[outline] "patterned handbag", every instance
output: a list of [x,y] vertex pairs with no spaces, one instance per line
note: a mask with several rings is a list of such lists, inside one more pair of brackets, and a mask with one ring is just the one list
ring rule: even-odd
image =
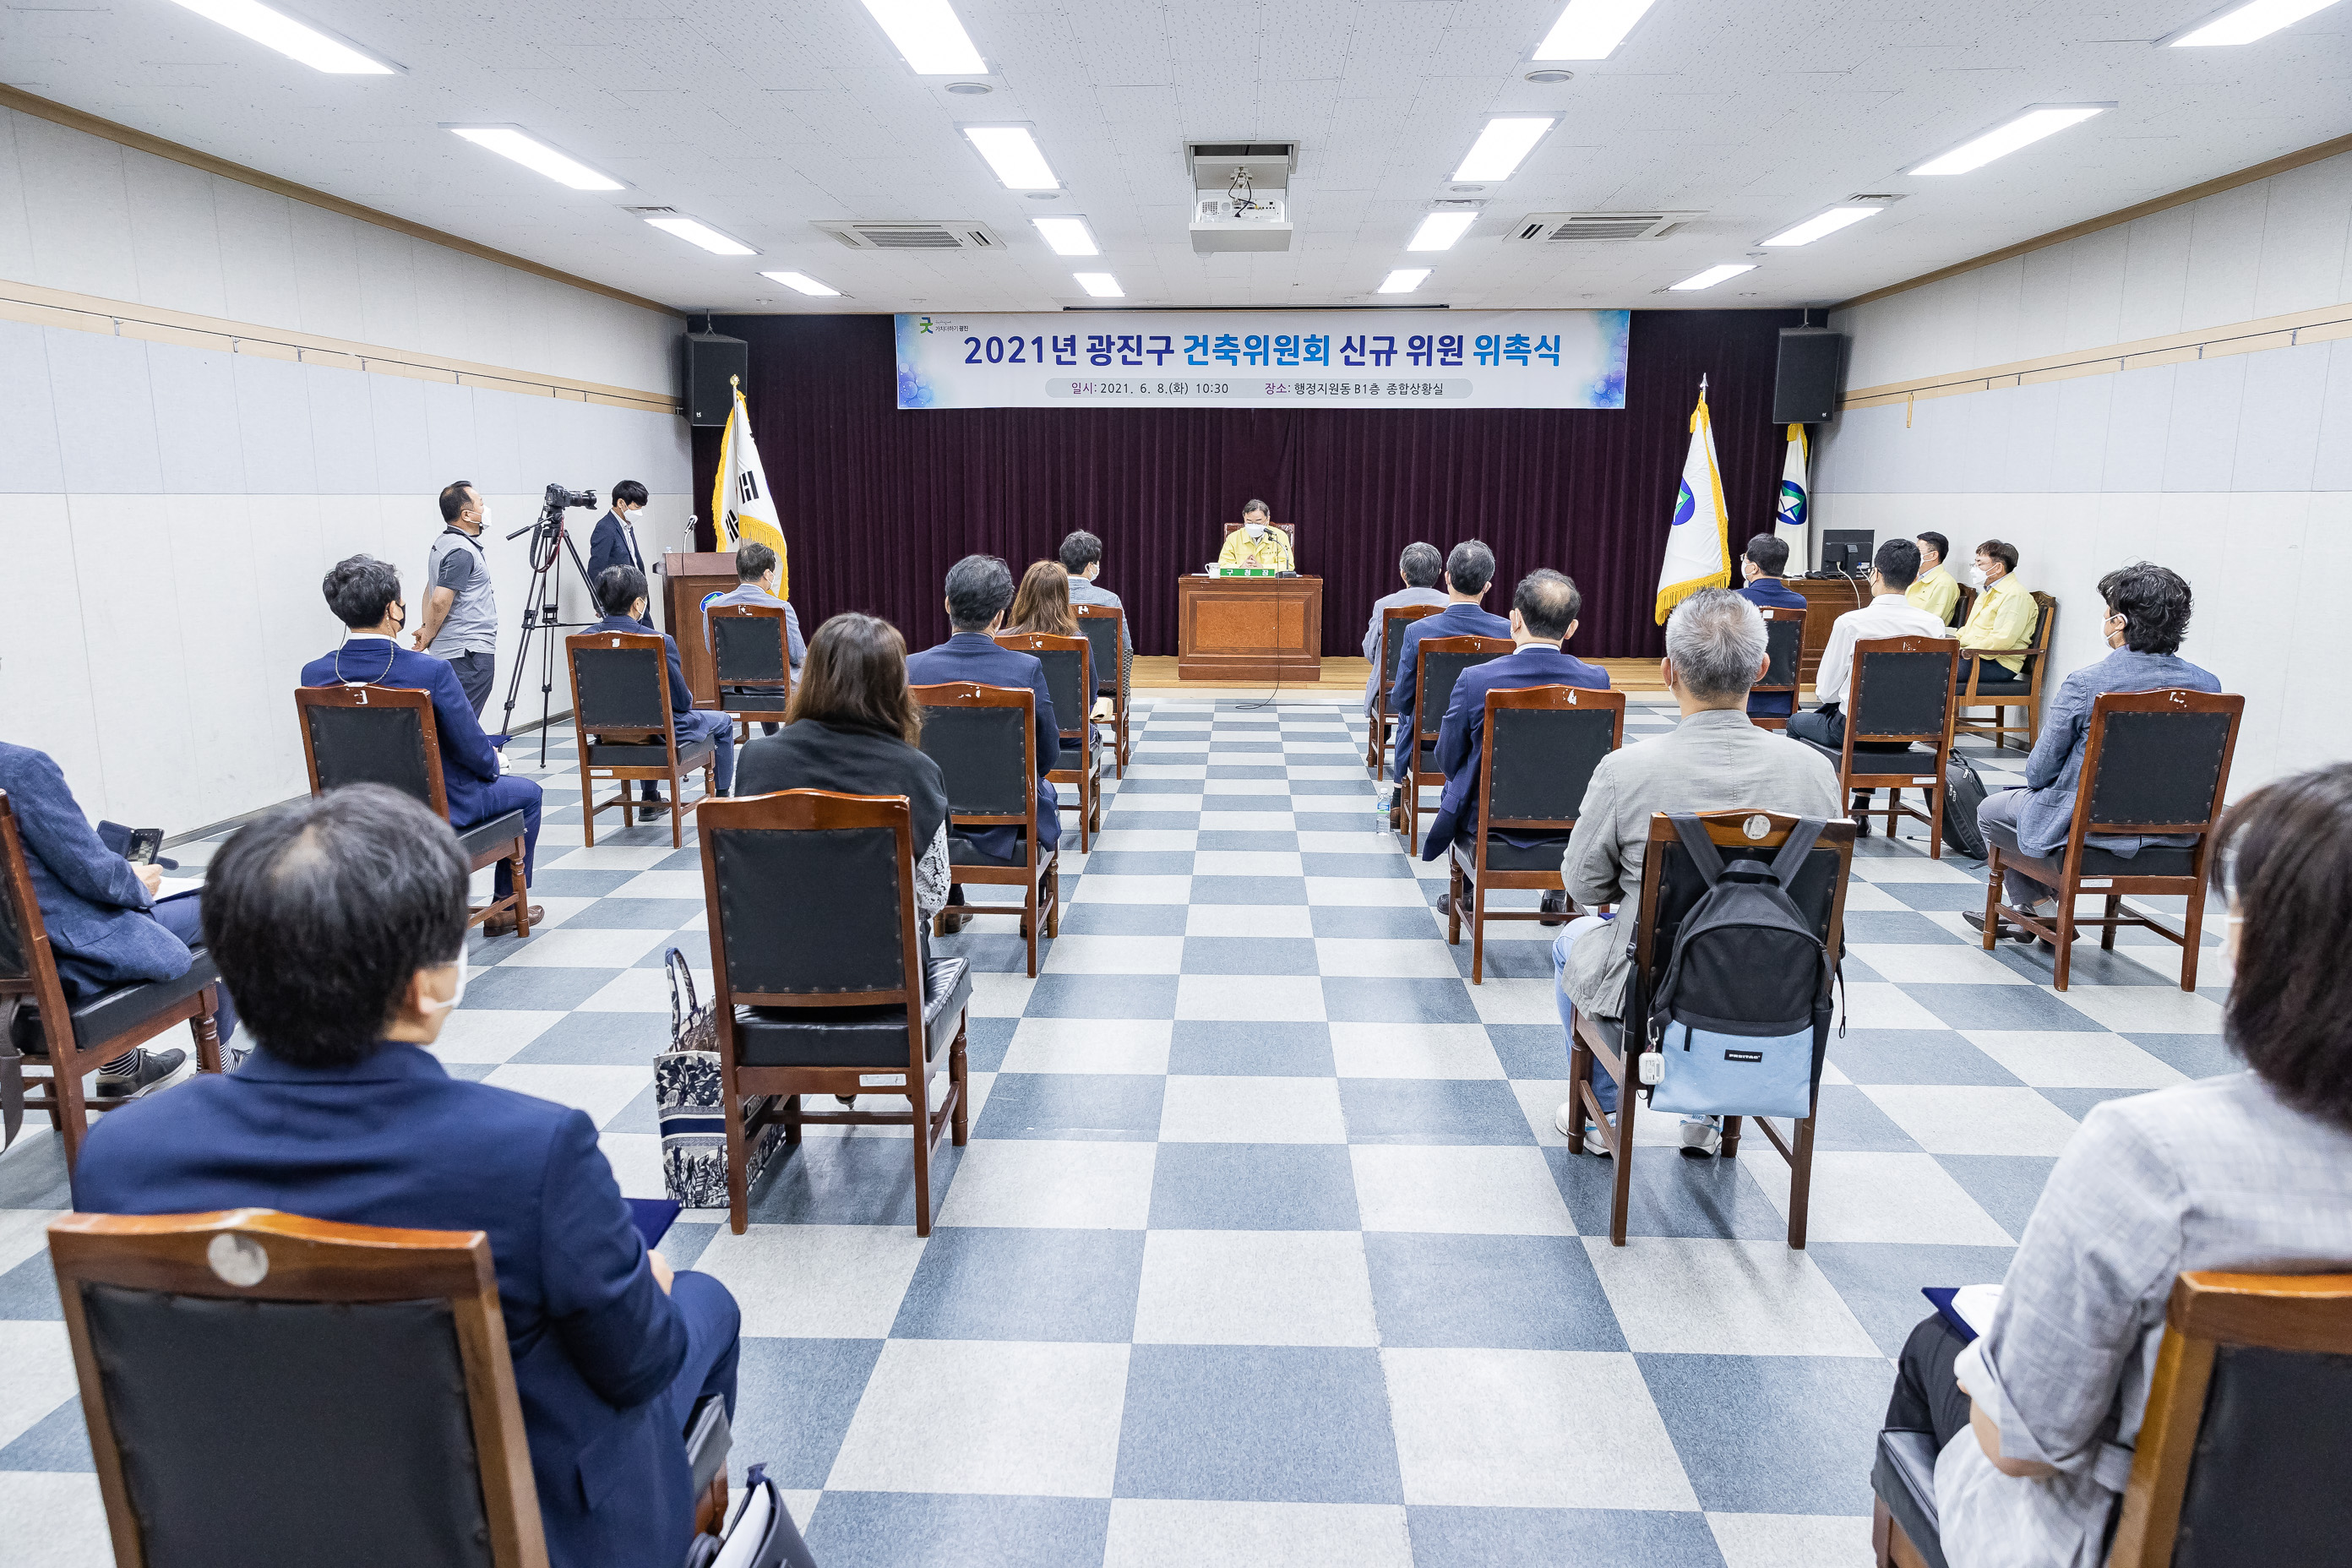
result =
[[[687,1208],[728,1207],[726,1135],[714,1013],[698,1001],[688,965],[681,951],[673,945],[664,957],[671,992],[672,1031],[668,1049],[655,1058],[654,1072],[667,1197]],[[755,1137],[747,1157],[747,1187],[758,1181],[781,1128],[771,1126]],[[743,1109],[748,1119],[757,1101],[749,1097]]]

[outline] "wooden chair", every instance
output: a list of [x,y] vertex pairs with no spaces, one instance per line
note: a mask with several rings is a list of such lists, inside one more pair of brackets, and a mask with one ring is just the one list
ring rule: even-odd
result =
[[[1786,694],[1792,712],[1798,705],[1802,632],[1807,611],[1795,607],[1759,606],[1759,614],[1765,623],[1769,662],[1764,678],[1752,687],[1749,695]],[[1748,715],[1756,727],[1785,731],[1790,714],[1751,714]]]
[[[5,1072],[5,1114],[0,1146],[13,1141],[23,1108],[44,1110],[61,1138],[69,1179],[91,1115],[130,1102],[123,1096],[86,1096],[82,1079],[100,1065],[184,1022],[192,1026],[199,1071],[220,1071],[219,1043],[213,1022],[218,1003],[218,972],[209,953],[197,950],[186,973],[173,980],[134,983],[112,988],[75,1005],[63,989],[8,795],[0,790],[0,1072]],[[28,1037],[46,1055],[19,1058],[16,1039]],[[27,1001],[38,1009],[38,1020],[24,1019],[21,1009]]]
[[[2252,1568],[2343,1562],[2345,1552],[2339,1497],[2352,1456],[2352,1275],[2262,1275],[2199,1271],[2178,1275],[2168,1300],[2154,1375],[2105,1563],[2107,1568]],[[1874,1543],[1879,1568],[1943,1568],[1933,1480],[1935,1445],[1930,1432],[1881,1431],[1874,1473]]]
[[740,723],[739,741],[749,742],[751,722],[782,723],[793,688],[784,605],[719,605],[706,612],[719,709]]
[[[748,1222],[747,1156],[754,1139],[771,1123],[782,1122],[787,1145],[798,1143],[805,1123],[910,1126],[918,1237],[930,1232],[929,1158],[944,1128],[961,1147],[968,1134],[965,1021],[972,986],[967,959],[929,957],[915,901],[915,848],[907,799],[795,790],[707,805],[699,822],[709,927],[732,1231],[743,1235]],[[905,1111],[803,1111],[803,1094],[904,1095]],[[929,1089],[945,1045],[950,1084],[939,1110],[929,1108]]]
[[257,1208],[134,1217],[72,1213],[47,1231],[116,1563],[436,1563],[483,1568],[543,1568],[549,1559],[488,1241],[484,1233],[393,1229],[322,1222]]
[[[428,692],[386,686],[297,688],[295,696],[312,796],[352,784],[383,784],[424,803],[446,821],[449,816],[436,721]],[[519,938],[530,935],[525,813],[519,808],[456,833],[472,871],[508,861],[512,891],[468,910],[469,928],[506,910],[513,913]]]
[[[1437,734],[1454,687],[1464,669],[1511,653],[1517,646],[1509,637],[1424,637],[1416,644],[1414,737],[1412,763],[1391,814],[1392,822],[1402,816],[1401,826],[1409,854],[1416,851],[1421,840],[1419,823],[1421,792],[1424,786],[1443,786],[1445,774],[1435,765],[1434,750]],[[1406,744],[1401,726],[1395,744]]]
[[[968,915],[1017,913],[1027,945],[1027,974],[1035,978],[1040,931],[1048,939],[1058,933],[1058,848],[1040,851],[1036,825],[1034,695],[1027,689],[955,682],[910,688],[917,702],[927,709],[921,748],[941,769],[950,803],[951,880],[958,885],[1019,885],[1024,901],[1013,910],[968,903],[961,911]],[[1024,858],[1008,862],[987,859],[971,839],[955,835],[955,827],[1018,827]]]
[[[1997,748],[2007,747],[2009,734],[2023,735],[2019,750],[2030,750],[2040,731],[2043,700],[2043,676],[2054,627],[2057,601],[2049,594],[2037,591],[2032,595],[2039,609],[2020,670],[2012,679],[1992,679],[1983,676],[1984,660],[1972,658],[1970,675],[1958,695],[1959,709],[1991,707],[1992,720],[1957,719],[1955,734],[1991,736]],[[2029,714],[2024,725],[2008,724],[2005,715],[2013,707],[2023,707]],[[1963,586],[1969,605],[1974,605],[1975,590]]]
[[[680,749],[671,707],[664,641],[660,635],[590,632],[570,636],[564,642],[572,690],[577,750],[581,769],[584,842],[593,847],[596,817],[603,810],[618,808],[625,828],[635,825],[637,806],[627,785],[634,781],[667,780],[670,786],[667,807],[676,847],[682,847],[683,818],[714,796],[715,740],[704,738]],[[704,795],[690,802],[685,799],[684,775],[698,766],[704,772]],[[612,799],[597,802],[593,784],[600,779],[620,781],[620,792]]]
[[1523,850],[1503,841],[1499,834],[1564,836],[1573,830],[1587,784],[1601,760],[1622,743],[1626,697],[1622,692],[1552,685],[1486,693],[1476,801],[1478,831],[1474,846],[1456,841],[1449,847],[1448,944],[1458,944],[1466,898],[1473,948],[1473,984],[1483,984],[1483,928],[1486,921],[1560,920],[1539,910],[1488,909],[1488,893],[1498,889],[1565,891],[1560,868],[1565,841]]
[[1075,604],[1072,609],[1090,644],[1093,666],[1097,673],[1096,695],[1111,697],[1113,703],[1111,721],[1114,765],[1120,778],[1131,757],[1130,713],[1131,660],[1122,606]]
[[[2094,699],[2068,838],[2054,860],[2023,856],[2012,830],[1996,826],[1987,835],[1986,948],[1991,949],[2000,918],[2055,946],[2054,988],[2068,988],[2072,943],[2080,926],[2100,928],[2102,950],[2112,951],[2118,927],[2153,930],[2182,948],[2180,989],[2195,990],[2213,831],[2221,812],[2245,698],[2238,695],[2161,689],[2137,693],[2109,692]],[[2051,922],[2000,900],[2001,876],[2012,869],[2057,890],[2058,911]],[[2186,904],[2181,928],[2177,931],[2148,915],[2123,910],[2126,894],[2184,897]],[[2119,857],[2097,846],[2099,836],[2197,836],[2194,847],[2146,847],[2134,857]],[[2086,919],[2074,914],[2075,898],[2085,890],[2105,894],[2105,914]]]
[[[1940,859],[1942,815],[1954,714],[1953,679],[1958,655],[1955,639],[1906,637],[1857,640],[1844,716],[1843,743],[1837,760],[1842,801],[1858,791],[1888,790],[1888,805],[1849,810],[1864,820],[1884,814],[1889,838],[1905,816],[1928,825],[1931,858]],[[1904,789],[1916,787],[1925,794],[1928,809],[1922,811],[1903,801]],[[1899,743],[1906,749],[1899,752],[1862,750],[1864,745]]]
[[1956,584],[1958,595],[1953,610],[1948,617],[1946,624],[1956,630],[1965,626],[1972,613],[1979,591],[1972,585],[1961,581]]
[[[1569,1148],[1580,1154],[1588,1119],[1614,1157],[1611,1232],[1612,1245],[1626,1244],[1637,1107],[1641,1098],[1625,1043],[1624,1022],[1597,1017],[1579,1008],[1569,1062],[1573,1100],[1580,1111]],[[1643,861],[1634,943],[1634,982],[1626,994],[1627,1019],[1645,1018],[1649,990],[1664,974],[1681,921],[1706,887],[1667,814],[1653,815]],[[1834,968],[1842,954],[1843,910],[1855,834],[1852,822],[1827,821],[1790,893],[1797,907],[1814,921]],[[1711,841],[1727,858],[1771,859],[1799,819],[1783,814],[1743,808],[1697,813]],[[1805,1247],[1816,1115],[1809,1113],[1784,1135],[1766,1117],[1754,1119],[1769,1142],[1791,1167],[1787,1243],[1794,1250]],[[1619,1086],[1618,1123],[1611,1127],[1589,1079],[1595,1060]],[[1743,1118],[1723,1118],[1720,1158],[1736,1159]]]
[[1444,605],[1420,605],[1391,607],[1383,610],[1377,680],[1370,717],[1366,765],[1376,778],[1380,776],[1396,725],[1396,717],[1387,711],[1387,696],[1395,680],[1404,626],[1442,611]]
[[[1096,684],[1092,678],[1091,646],[1087,637],[1008,632],[995,634],[993,640],[1003,647],[1033,655],[1041,659],[1061,739],[1060,757],[1045,776],[1056,784],[1076,786],[1081,853],[1088,851],[1091,834],[1100,829],[1100,788],[1098,754],[1091,742],[1090,699]],[[1077,721],[1074,726],[1066,721],[1074,714]]]

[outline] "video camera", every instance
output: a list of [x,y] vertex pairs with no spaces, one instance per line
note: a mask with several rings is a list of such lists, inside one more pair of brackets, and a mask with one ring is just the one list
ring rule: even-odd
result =
[[593,490],[577,491],[569,490],[557,484],[550,483],[544,490],[544,505],[551,510],[572,508],[592,508],[598,504],[597,495]]

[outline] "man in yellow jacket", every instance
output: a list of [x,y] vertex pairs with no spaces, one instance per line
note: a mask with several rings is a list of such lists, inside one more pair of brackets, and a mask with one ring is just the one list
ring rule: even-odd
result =
[[1266,502],[1253,499],[1244,509],[1242,528],[1227,535],[1216,563],[1221,567],[1244,567],[1288,572],[1296,570],[1289,537],[1272,524]]
[[1969,659],[2000,668],[1981,669],[1980,679],[2004,681],[2015,679],[2023,664],[2023,651],[2031,646],[2039,607],[2032,595],[2014,576],[2019,553],[2012,544],[1990,539],[1979,546],[1974,558],[1983,584],[1968,621],[1957,636],[1964,658],[1957,675],[1963,687],[1970,678]]
[[1921,555],[1920,573],[1906,594],[1906,600],[1948,626],[1959,596],[1958,584],[1943,564],[1948,551],[1948,540],[1939,532],[1923,531],[1915,537]]

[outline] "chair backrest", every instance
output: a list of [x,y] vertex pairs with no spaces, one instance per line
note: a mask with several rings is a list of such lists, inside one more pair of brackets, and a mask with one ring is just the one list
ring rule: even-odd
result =
[[1454,687],[1464,669],[1511,654],[1517,645],[1508,637],[1464,636],[1423,638],[1416,645],[1415,725],[1422,742],[1433,742],[1438,731]]
[[655,634],[625,634],[602,631],[576,634],[565,639],[577,724],[582,731],[599,734],[669,732],[673,722],[663,637]]
[[1621,745],[1626,700],[1623,692],[1553,685],[1487,692],[1479,791],[1481,823],[1490,831],[1514,826],[1561,830],[1573,826],[1592,773],[1603,757]]
[[1384,709],[1386,693],[1394,687],[1397,678],[1404,628],[1412,622],[1438,613],[1445,606],[1442,605],[1416,605],[1390,607],[1382,611],[1382,631],[1380,653],[1381,672],[1376,693]]
[[713,654],[715,681],[719,685],[787,687],[790,680],[784,605],[723,605],[712,606],[707,614],[709,646]]
[[2266,1276],[2190,1271],[2178,1277],[2168,1302],[2165,1331],[2109,1557],[2109,1568],[2270,1568],[2344,1559],[2343,1483],[2352,1466],[2352,1275]]
[[1955,628],[1964,626],[1971,614],[1978,595],[1978,590],[1971,584],[1960,582],[1958,586],[1958,598],[1946,624]]
[[446,816],[447,809],[435,716],[429,693],[388,686],[335,686],[296,689],[295,698],[303,734],[305,760],[314,797],[350,784],[371,783],[390,785]]
[[[1105,605],[1073,605],[1072,610],[1089,643],[1098,693],[1116,692],[1126,677],[1123,647],[1125,637],[1123,607]],[[1055,698],[1058,715],[1061,704],[1058,695]]]
[[1002,647],[1034,655],[1041,660],[1060,733],[1067,738],[1083,733],[1094,694],[1089,665],[1090,647],[1087,637],[1023,632],[996,633],[993,639]]
[[2028,639],[2026,658],[2019,672],[2021,679],[2037,679],[2050,647],[2053,634],[2057,602],[2053,595],[2042,591],[2035,591],[2031,595],[2037,606],[2036,620]]
[[2220,816],[2244,703],[2243,696],[2169,689],[2143,692],[2102,694],[2094,700],[2070,834],[2076,839],[2087,833],[2206,834]]
[[1759,606],[1759,613],[1766,625],[1769,664],[1764,678],[1751,686],[1751,692],[1794,692],[1799,689],[1803,625],[1808,612],[1802,609],[1784,606]]
[[940,767],[952,816],[961,821],[1028,824],[1034,815],[1035,799],[1034,698],[1030,689],[954,682],[911,687],[913,697],[926,710],[920,747]]
[[[1680,840],[1668,814],[1653,814],[1645,848],[1638,928],[1634,935],[1637,983],[1643,998],[1637,1007],[1630,1000],[1627,1018],[1645,1016],[1647,992],[1671,957],[1681,921],[1706,889],[1705,880]],[[1851,820],[1827,820],[1788,894],[1824,942],[1834,964],[1842,950],[1843,919],[1855,828]],[[1799,818],[1789,814],[1742,808],[1696,813],[1727,864],[1739,859],[1771,860]]]
[[717,1005],[724,1018],[737,1003],[776,1006],[902,1004],[919,988],[910,808],[905,796],[864,796],[803,789],[706,803],[698,816]]
[[261,1563],[434,1563],[476,1568],[543,1568],[548,1557],[488,1242],[483,1233],[390,1229],[320,1222],[257,1208],[140,1217],[76,1213],[51,1223],[47,1233],[117,1563],[219,1565]]
[[1926,741],[1933,743],[1948,738],[1954,713],[1953,688],[1959,653],[1957,639],[1908,637],[1860,640],[1853,644],[1852,685],[1843,710],[1848,751],[1855,741]]

